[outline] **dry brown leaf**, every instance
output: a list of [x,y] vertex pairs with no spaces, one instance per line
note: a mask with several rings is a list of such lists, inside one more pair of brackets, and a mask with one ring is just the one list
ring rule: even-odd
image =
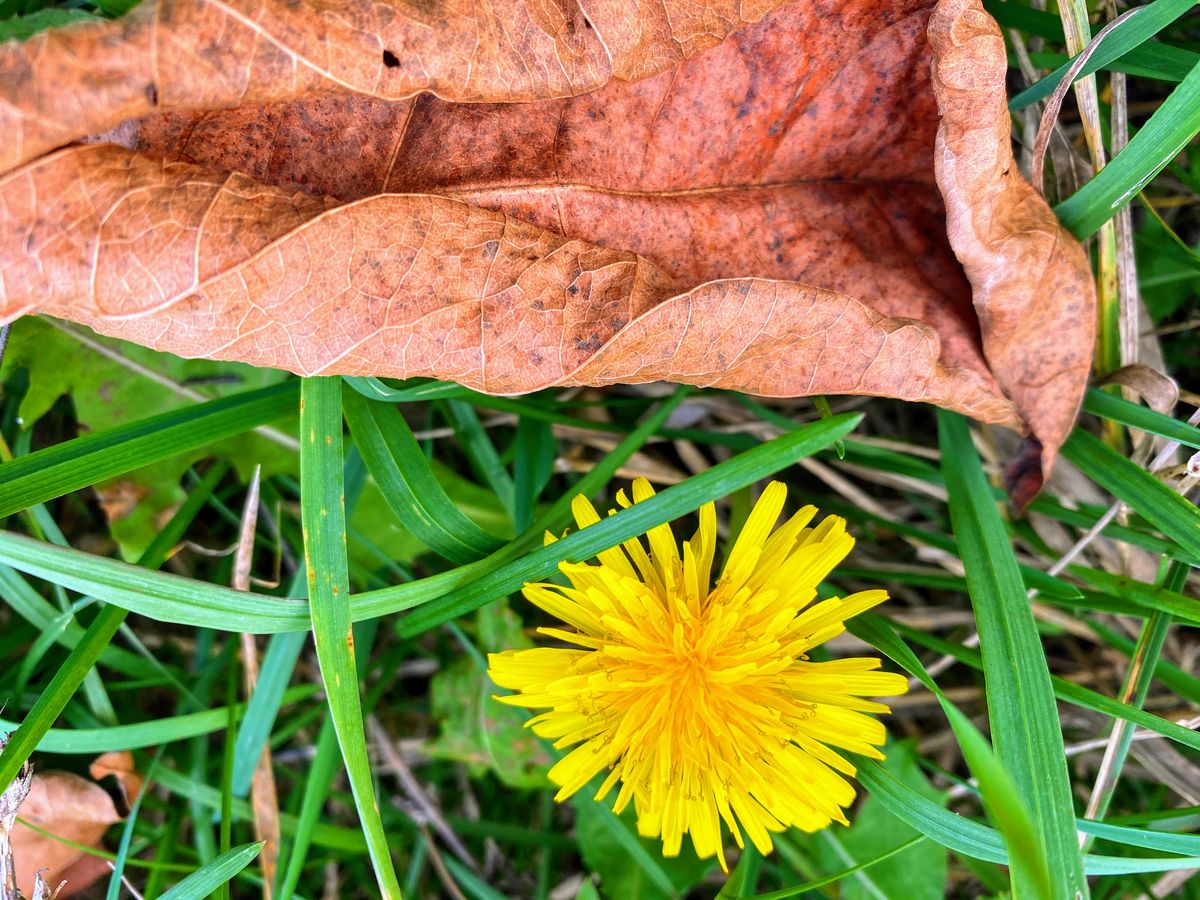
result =
[[[72,773],[57,771],[35,772],[29,793],[18,811],[19,817],[58,837],[89,847],[98,847],[107,829],[122,819],[111,798],[99,785]],[[18,821],[11,833],[18,888],[27,896],[33,896],[36,872],[40,872],[51,887],[66,879],[67,884],[60,896],[65,898],[83,889],[109,871],[106,861],[43,835]]]
[[[41,311],[180,355],[231,358],[304,372],[438,377],[499,394],[563,385],[671,380],[777,396],[852,392],[926,401],[1031,432],[1046,471],[1077,412],[1091,357],[1095,301],[1087,260],[1013,163],[1004,93],[1005,57],[1000,31],[975,0],[826,0],[729,12],[736,3],[607,3],[568,4],[556,18],[536,4],[508,4],[486,22],[455,15],[450,4],[352,5],[343,22],[293,4],[169,3],[108,27],[91,25],[0,51],[0,84],[21,84],[10,97],[17,160],[33,160],[0,179],[0,319]],[[50,147],[115,125],[107,144],[69,147],[34,159]],[[154,102],[165,111],[135,122]]]

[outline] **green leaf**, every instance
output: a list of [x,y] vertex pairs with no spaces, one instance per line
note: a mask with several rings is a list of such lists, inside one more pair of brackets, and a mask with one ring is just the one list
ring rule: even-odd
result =
[[318,660],[331,714],[379,888],[387,900],[401,896],[374,787],[366,743],[355,658],[351,619],[343,489],[342,418],[342,381],[336,377],[305,378],[301,394],[301,507],[312,626]]
[[599,893],[607,900],[663,900],[679,896],[713,867],[712,861],[698,860],[687,841],[679,857],[663,857],[661,841],[639,837],[633,824],[632,809],[619,817],[604,804],[591,799],[593,792],[585,788],[570,800],[576,811],[576,832],[581,854],[589,870],[599,876]]
[[[1139,8],[1125,21],[1117,25],[1103,38],[1086,63],[1076,75],[1075,80],[1083,78],[1124,57],[1195,6],[1195,0],[1157,0]],[[1074,58],[1011,99],[1009,110],[1015,112],[1050,95],[1066,75]],[[1152,46],[1145,49],[1152,51],[1158,48]]]
[[1085,396],[1083,408],[1085,412],[1172,440],[1200,450],[1200,429],[1149,408],[1095,388],[1089,388]]
[[1183,79],[1121,152],[1076,193],[1054,208],[1064,226],[1081,239],[1094,233],[1134,196],[1175,157],[1180,153],[1200,130],[1200,63]]
[[[199,359],[190,360],[94,334],[78,326],[56,326],[46,319],[27,317],[15,322],[0,373],[27,369],[30,387],[16,410],[27,430],[63,395],[69,395],[81,433],[97,434],[154,415],[180,409],[182,405],[269,386],[289,377],[286,373],[242,364]],[[180,480],[191,463],[211,454],[232,462],[243,480],[248,480],[255,465],[262,465],[262,478],[281,473],[296,474],[297,456],[294,445],[282,444],[257,432],[246,432],[215,442],[183,447],[158,461],[122,472],[114,480],[96,479],[98,492],[112,491],[115,497],[136,497],[136,503],[118,503],[111,506],[109,529],[126,559],[132,562],[154,538],[163,519],[186,498]],[[281,423],[294,432],[295,406],[289,402],[283,405],[282,414],[293,421]]]
[[109,604],[101,610],[50,682],[42,691],[37,700],[0,754],[0,784],[8,785],[61,713],[126,617],[128,611]]
[[216,890],[230,881],[257,857],[263,846],[262,842],[238,846],[226,852],[181,881],[162,895],[162,900],[204,900],[212,895]]
[[[913,840],[922,836],[909,825],[896,817],[874,796],[869,795],[853,816],[850,828],[826,829],[808,837],[808,841],[823,871],[833,872],[875,858],[881,848],[912,841],[912,849],[873,864],[869,871],[846,879],[841,886],[839,896],[845,900],[876,900],[880,897],[903,897],[907,900],[941,900],[945,892],[947,869],[946,849],[933,842]],[[946,793],[933,789],[918,765],[915,747],[911,741],[889,743],[882,767],[915,792],[940,805],[945,805]]]
[[463,400],[451,399],[444,404],[451,421],[457,431],[457,437],[473,468],[495,494],[502,507],[513,517],[515,510],[515,490],[512,479],[502,463],[494,446],[471,404]]
[[918,836],[892,848],[867,860],[827,876],[795,886],[754,896],[747,900],[785,900],[838,882],[869,869],[906,851],[921,844],[926,839],[924,835]]
[[448,497],[434,475],[429,462],[400,412],[392,406],[367,400],[351,390],[344,393],[343,410],[355,441],[370,473],[380,488],[390,507],[404,526],[437,553],[449,560],[460,564],[480,559],[499,548],[503,542],[487,533],[464,515]]
[[1043,886],[1036,862],[1023,858],[1012,870],[1014,894],[1032,893],[1050,898],[1088,896],[1075,831],[1069,776],[1049,669],[1012,549],[964,418],[939,409],[939,442],[952,522],[975,613],[983,659],[991,731],[1001,766],[1016,785],[1017,794],[1032,803],[1033,820],[1048,868],[1049,887]]
[[[39,752],[65,754],[94,755],[111,751],[134,750],[215,733],[226,727],[229,711],[225,706],[204,711],[164,717],[145,722],[94,728],[51,728],[43,735],[36,748]],[[316,685],[306,684],[287,689],[283,699],[283,705],[289,705],[313,695],[320,689]],[[19,724],[0,718],[0,731],[8,732],[16,730]],[[233,711],[239,719],[244,715],[243,707],[239,706]]]
[[[404,584],[355,595],[349,603],[354,622],[420,607],[397,623],[398,632],[408,637],[417,634],[554,573],[562,559],[579,561],[697,509],[701,505],[777,472],[851,432],[861,420],[861,414],[841,414],[754,447],[593,526],[572,533],[555,544],[512,559],[528,543],[522,538],[485,560]],[[60,585],[157,620],[251,633],[273,633],[304,630],[310,625],[307,603],[234,590],[165,573],[153,573],[109,559],[57,547],[7,532],[0,532],[0,562]],[[608,470],[599,468],[580,481],[580,489],[597,490]],[[570,497],[564,495],[547,514],[547,518],[569,508]]]
[[0,41],[25,40],[38,33],[52,28],[56,28],[82,21],[97,21],[97,17],[87,11],[76,9],[49,8],[35,11],[28,14],[0,20]]
[[297,382],[291,381],[158,415],[65,442],[0,464],[0,517],[152,463],[248,430],[286,415],[297,394]]
[[1145,470],[1080,428],[1076,428],[1062,448],[1063,455],[1086,475],[1158,528],[1181,547],[1193,558],[1200,558],[1200,510]]
[[[878,797],[898,817],[923,834],[954,852],[989,862],[1008,865],[1009,859],[1000,835],[994,829],[968,818],[952,813],[914,792],[871,760],[859,758],[858,779],[871,794]],[[1109,875],[1171,871],[1179,869],[1200,867],[1200,857],[1149,858],[1088,855],[1083,858],[1085,872],[1089,875]]]

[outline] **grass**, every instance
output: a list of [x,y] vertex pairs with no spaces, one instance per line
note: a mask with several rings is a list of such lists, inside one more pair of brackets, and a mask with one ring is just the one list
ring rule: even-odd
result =
[[[1157,0],[1112,32],[1081,74],[1095,79],[1098,119],[1069,103],[1060,123],[1069,152],[1089,160],[1120,114],[1114,91],[1128,90],[1129,146],[1082,188],[1049,198],[1069,229],[1089,237],[1102,285],[1118,267],[1135,266],[1145,310],[1140,332],[1157,343],[1142,359],[1177,379],[1183,403],[1166,413],[1110,390],[1091,389],[1058,478],[1020,519],[1004,505],[998,466],[1014,451],[1011,435],[926,408],[852,398],[770,401],[682,388],[551,391],[504,399],[437,382],[328,378],[222,390],[95,434],[81,434],[70,395],[33,423],[19,420],[33,372],[3,369],[0,415],[0,729],[16,731],[0,758],[0,785],[31,755],[40,767],[82,772],[96,753],[129,749],[153,781],[129,819],[110,833],[108,858],[148,897],[260,896],[263,890],[251,780],[264,747],[271,752],[283,844],[274,896],[394,897],[859,897],[1200,895],[1200,781],[1198,591],[1200,515],[1184,461],[1200,446],[1200,429],[1185,420],[1200,401],[1200,154],[1197,149],[1200,34],[1189,2]],[[765,478],[787,481],[792,495],[848,518],[860,544],[827,592],[886,586],[894,599],[858,620],[832,651],[860,655],[868,644],[913,681],[887,721],[894,747],[887,762],[858,761],[863,798],[846,829],[786,836],[771,856],[743,855],[730,876],[694,858],[665,859],[622,818],[583,796],[560,807],[544,782],[548,751],[522,731],[518,713],[492,703],[484,655],[522,641],[545,619],[514,595],[525,581],[552,577],[559,559],[580,560],[715,500],[728,540]],[[1063,0],[1063,15],[1007,0],[987,0],[1012,49],[1011,100],[1017,142],[1030,147],[1039,105],[1066,71],[1072,45],[1107,21],[1093,9]],[[187,494],[146,546],[118,548],[90,486],[128,478],[186,450],[196,461],[182,485]],[[266,424],[297,434],[299,451],[276,445],[263,486],[250,592],[229,587],[249,473],[232,440]],[[658,482],[658,496],[543,548],[543,533],[563,534],[574,493],[603,499],[638,473]],[[43,11],[44,3],[2,0],[0,37],[127,8],[119,0]],[[1101,365],[1120,363],[1119,298],[1105,285]],[[252,697],[239,690],[242,634],[259,635],[260,675]],[[1153,474],[1142,443],[1151,434],[1187,448]],[[123,896],[119,881],[100,881],[93,895]],[[1119,249],[1126,214],[1136,255]],[[394,746],[381,754],[376,723]]]

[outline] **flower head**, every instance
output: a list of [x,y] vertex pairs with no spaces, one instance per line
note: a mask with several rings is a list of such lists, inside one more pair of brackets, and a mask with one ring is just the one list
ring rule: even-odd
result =
[[[810,832],[839,820],[856,794],[845,778],[856,770],[835,748],[880,759],[886,731],[869,713],[887,713],[889,708],[866,698],[904,693],[906,679],[880,670],[877,658],[809,662],[807,652],[844,631],[844,621],[888,597],[881,589],[814,603],[816,587],[854,546],[843,519],[830,515],[814,526],[815,507],[806,506],[775,530],[787,494],[783,484],[773,481],[756,504],[714,585],[710,585],[717,536],[715,507],[710,502],[700,510],[698,532],[679,549],[667,524],[648,531],[649,552],[638,538],[598,554],[599,565],[561,563],[560,569],[573,585],[526,584],[525,597],[573,629],[542,628],[538,631],[571,647],[511,650],[489,656],[489,673],[496,684],[520,692],[497,700],[542,711],[525,724],[560,749],[579,744],[549,771],[562,802],[603,771],[608,773],[596,796],[601,800],[619,783],[615,809],[619,813],[633,800],[640,835],[662,837],[664,855],[677,855],[686,833],[702,859],[718,853],[723,868],[722,819],[741,848],[744,833],[763,854],[772,850],[771,834],[794,826]],[[580,528],[600,521],[586,498],[576,497],[572,509]],[[633,483],[634,503],[654,495],[647,481]],[[630,505],[622,491],[617,502]]]

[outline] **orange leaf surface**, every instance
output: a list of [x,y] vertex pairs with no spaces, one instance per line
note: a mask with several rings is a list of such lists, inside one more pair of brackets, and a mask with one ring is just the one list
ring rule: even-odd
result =
[[36,872],[41,870],[45,881],[52,889],[65,879],[68,883],[60,896],[65,898],[83,889],[109,871],[106,861],[40,833],[21,823],[22,819],[58,837],[85,846],[98,847],[108,828],[122,819],[108,794],[97,784],[72,773],[56,771],[34,773],[30,790],[18,811],[20,819],[10,832],[19,890],[26,896],[32,896]]
[[[350,4],[339,17],[290,4],[164,3],[122,22],[79,27],[0,50],[0,81],[10,93],[0,124],[16,135],[0,183],[0,319],[41,311],[180,355],[230,358],[302,372],[438,377],[499,394],[563,385],[671,380],[777,396],[854,392],[930,402],[1033,433],[1047,471],[1077,412],[1090,363],[1095,303],[1087,259],[1013,163],[1004,93],[1005,57],[1000,31],[975,0],[823,0],[778,6],[707,2],[505,4],[490,18],[465,17],[433,0],[419,4]],[[105,137],[48,153],[51,148],[105,129]]]

